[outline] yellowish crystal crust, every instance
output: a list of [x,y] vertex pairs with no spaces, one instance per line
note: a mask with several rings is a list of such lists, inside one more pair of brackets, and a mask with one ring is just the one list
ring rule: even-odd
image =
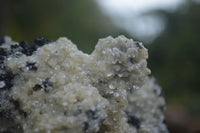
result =
[[[164,118],[160,106],[164,106],[164,98],[158,95],[160,88],[155,83],[153,78],[146,77],[151,72],[147,67],[147,63],[148,53],[146,48],[140,43],[122,36],[115,38],[109,37],[99,40],[92,54],[88,55],[78,50],[76,46],[71,41],[66,38],[60,38],[55,42],[51,42],[38,48],[31,55],[21,54],[15,51],[4,60],[4,66],[8,70],[13,73],[14,77],[12,81],[13,85],[8,93],[2,90],[1,97],[8,95],[9,101],[2,102],[4,106],[0,107],[0,111],[10,109],[16,114],[12,117],[13,121],[19,125],[19,130],[28,133],[36,132],[37,133],[100,133],[145,133],[160,132],[167,133],[167,129],[162,122]],[[7,38],[7,42],[0,47],[7,48],[7,51],[12,51],[13,42]],[[18,109],[16,109],[16,102],[18,105]],[[22,45],[17,43],[15,45]]]

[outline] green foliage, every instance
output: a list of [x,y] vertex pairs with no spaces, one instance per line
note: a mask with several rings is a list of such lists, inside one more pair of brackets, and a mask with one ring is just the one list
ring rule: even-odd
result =
[[176,99],[172,102],[177,102],[185,105],[191,109],[195,113],[200,113],[200,96],[199,98],[200,92],[199,86],[200,80],[200,69],[199,71],[200,65],[200,51],[199,53],[200,47],[199,43],[200,41],[200,6],[193,3],[188,3],[187,11],[186,9],[183,13],[183,10],[179,10],[175,13],[171,13],[160,11],[158,13],[166,18],[167,22],[167,26],[165,30],[152,44],[148,46],[149,48],[150,59],[149,60],[149,65],[152,70],[153,74],[157,77],[160,82],[165,90],[167,98],[171,101],[170,99]]
[[73,42],[77,44],[79,48],[85,52],[89,53],[93,50],[96,43],[99,38],[105,37],[109,35],[117,35],[123,33],[113,25],[108,17],[107,17],[102,13],[97,5],[94,0],[60,0],[56,1],[54,0],[23,0],[17,1],[13,0],[4,1],[1,5],[2,7],[6,7],[6,10],[0,9],[6,13],[4,16],[3,20],[6,24],[3,25],[4,29],[2,33],[11,36],[14,40],[19,41],[24,39],[29,42],[32,42],[33,39],[37,37],[47,37],[54,40],[61,36],[65,36],[72,40]]

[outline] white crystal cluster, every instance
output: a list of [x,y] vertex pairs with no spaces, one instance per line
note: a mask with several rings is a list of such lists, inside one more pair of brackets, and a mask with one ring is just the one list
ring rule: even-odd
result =
[[[167,129],[164,123],[163,109],[165,105],[164,99],[161,95],[161,88],[156,84],[154,79],[147,76],[151,72],[147,67],[148,52],[146,48],[140,43],[122,36],[115,38],[109,37],[99,40],[92,54],[88,55],[78,50],[76,46],[69,40],[65,38],[60,38],[56,41],[52,42],[40,47],[30,55],[26,55],[17,50],[5,58],[3,64],[6,69],[13,73],[14,77],[12,81],[13,85],[10,91],[0,91],[0,98],[5,100],[5,95],[8,95],[7,102],[0,102],[4,106],[0,107],[0,112],[5,113],[9,108],[14,115],[11,115],[15,127],[19,132],[30,133],[120,133],[168,133]],[[6,47],[7,51],[11,50],[12,43],[5,42],[0,48]],[[1,121],[0,124],[0,131],[8,130]],[[0,89],[5,86],[4,81],[0,81]],[[5,105],[10,103],[10,107]],[[9,120],[3,121],[9,123]]]

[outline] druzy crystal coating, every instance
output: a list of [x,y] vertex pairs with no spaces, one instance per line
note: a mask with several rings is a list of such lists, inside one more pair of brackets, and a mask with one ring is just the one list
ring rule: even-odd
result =
[[148,54],[147,50],[140,42],[136,42],[123,36],[115,38],[109,37],[99,40],[93,52],[89,55],[84,53],[77,49],[76,45],[66,38],[60,38],[55,42],[42,37],[35,40],[33,45],[29,45],[23,41],[19,43],[13,41],[8,37],[1,37],[0,40],[0,105],[0,132],[25,133],[109,133],[168,133],[167,129],[164,123],[163,109],[165,106],[164,98],[160,95],[161,89],[156,83],[154,78],[149,76],[150,71],[147,67],[147,62]]

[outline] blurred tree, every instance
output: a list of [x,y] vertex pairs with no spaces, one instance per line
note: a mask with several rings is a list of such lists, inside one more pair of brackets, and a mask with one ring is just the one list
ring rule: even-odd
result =
[[19,41],[24,39],[30,42],[37,37],[47,37],[55,40],[61,36],[65,36],[72,40],[73,42],[77,44],[80,49],[88,53],[92,51],[98,39],[112,34],[113,36],[124,33],[121,31],[112,24],[109,18],[103,15],[95,1],[96,0],[61,0],[57,1],[53,0],[21,0],[17,1],[13,0],[1,0],[0,9],[1,14],[0,15],[1,20],[0,25],[0,33],[11,36],[14,40]]
[[149,61],[149,65],[152,70],[153,74],[157,77],[160,82],[165,90],[169,103],[180,103],[191,109],[192,112],[200,115],[200,91],[199,87],[200,79],[199,74],[200,76],[200,51],[199,53],[200,47],[199,43],[200,41],[200,5],[196,4],[192,2],[188,2],[186,7],[182,7],[176,12],[171,12],[159,11],[155,12],[160,15],[164,16],[167,21],[167,25],[165,31],[151,44],[153,45],[148,45],[150,57]]

